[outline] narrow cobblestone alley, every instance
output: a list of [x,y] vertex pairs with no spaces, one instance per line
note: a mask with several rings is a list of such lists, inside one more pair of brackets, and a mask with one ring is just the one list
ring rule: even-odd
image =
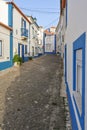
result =
[[59,56],[53,55],[46,55],[41,57],[25,63],[19,68],[15,68],[11,71],[9,73],[5,74],[2,76],[0,76],[0,130],[65,130],[65,116],[63,99],[60,95],[60,91],[63,73],[63,64],[62,60]]

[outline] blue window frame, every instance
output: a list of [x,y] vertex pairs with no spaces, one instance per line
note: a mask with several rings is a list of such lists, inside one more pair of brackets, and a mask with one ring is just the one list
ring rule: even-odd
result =
[[78,51],[82,51],[81,56],[82,56],[81,60],[82,59],[81,63],[82,69],[81,68],[82,73],[81,71],[82,76],[80,77],[82,81],[81,84],[81,92],[82,90],[81,99],[81,109],[82,107],[81,114],[78,107],[78,104],[76,100],[75,95],[73,95],[73,97],[76,108],[78,116],[82,129],[83,130],[84,130],[84,122],[85,108],[85,37],[86,37],[84,32],[73,44],[73,91],[77,93],[78,93],[77,88],[77,53]]
[[2,55],[2,40],[0,40],[0,58]]
[[21,22],[21,27],[26,29],[26,22],[22,17]]

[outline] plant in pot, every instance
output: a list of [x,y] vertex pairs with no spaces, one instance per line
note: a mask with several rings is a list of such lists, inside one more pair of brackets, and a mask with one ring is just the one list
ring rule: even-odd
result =
[[22,59],[17,53],[15,56],[14,54],[13,63],[14,61],[14,66],[20,66],[22,63]]

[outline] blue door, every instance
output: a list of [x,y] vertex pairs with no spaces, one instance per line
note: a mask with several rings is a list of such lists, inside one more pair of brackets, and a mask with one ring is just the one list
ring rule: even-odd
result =
[[18,44],[18,55],[23,58],[22,59],[24,62],[24,45],[23,45],[19,43]]

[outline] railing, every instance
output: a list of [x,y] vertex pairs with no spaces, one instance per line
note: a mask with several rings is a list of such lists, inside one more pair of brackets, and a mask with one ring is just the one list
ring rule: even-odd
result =
[[21,28],[21,36],[26,37],[28,37],[28,29],[24,28]]

